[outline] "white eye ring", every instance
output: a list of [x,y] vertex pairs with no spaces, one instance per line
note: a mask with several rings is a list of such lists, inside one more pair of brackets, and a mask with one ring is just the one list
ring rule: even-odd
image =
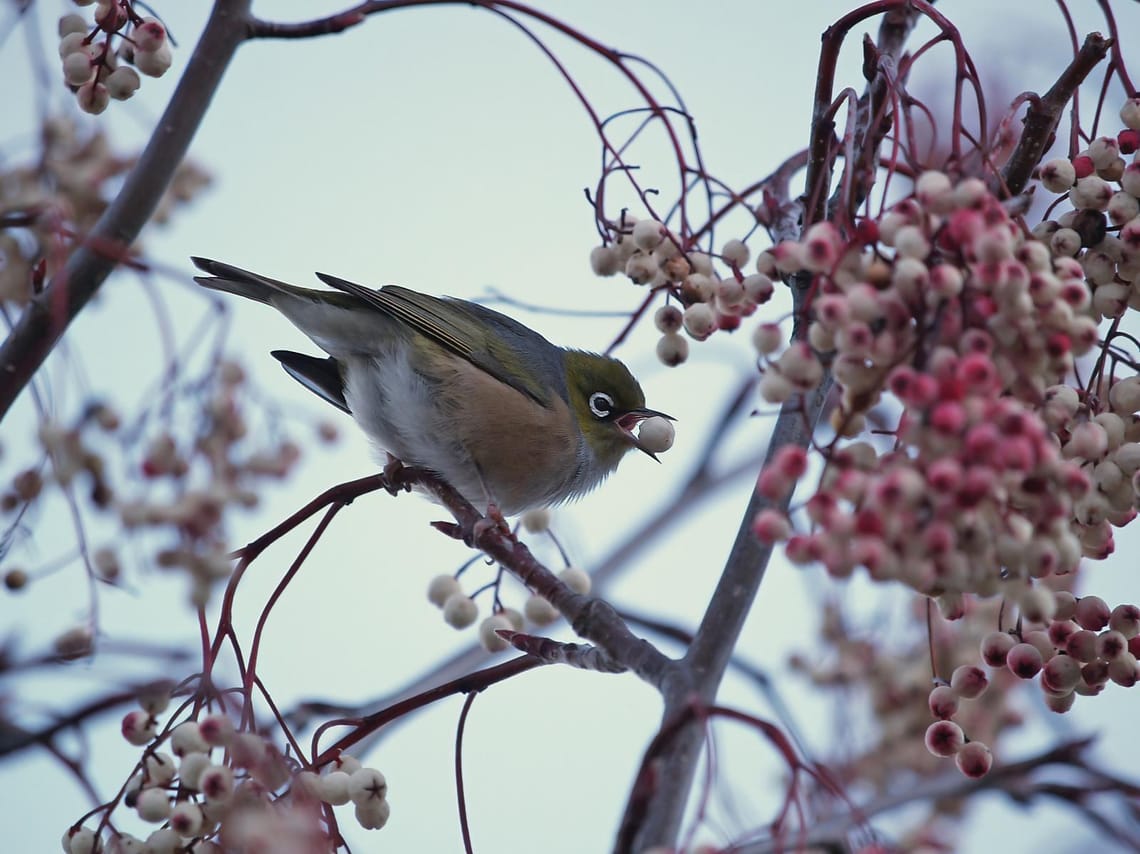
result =
[[595,392],[589,396],[589,406],[591,411],[594,416],[600,419],[604,419],[610,417],[614,411],[614,401],[609,395],[603,392]]

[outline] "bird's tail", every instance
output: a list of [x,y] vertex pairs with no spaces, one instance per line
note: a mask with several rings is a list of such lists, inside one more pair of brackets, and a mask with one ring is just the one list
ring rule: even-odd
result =
[[225,263],[200,257],[191,257],[192,262],[209,276],[196,276],[195,281],[202,286],[214,290],[233,294],[269,305],[274,294],[287,293],[293,294],[299,289],[287,284]]

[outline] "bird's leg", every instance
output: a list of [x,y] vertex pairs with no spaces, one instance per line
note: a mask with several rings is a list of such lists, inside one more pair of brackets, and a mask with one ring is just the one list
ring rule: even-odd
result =
[[482,534],[493,527],[498,527],[510,537],[514,536],[493,495],[478,465],[474,464],[481,483],[486,501],[484,517],[476,522],[472,531],[473,538],[477,541]]
[[402,471],[405,467],[401,460],[389,453],[387,455],[387,462],[383,468],[382,473],[385,483],[385,488],[393,497],[402,491],[411,491],[410,484],[400,484],[400,476]]
[[508,523],[495,502],[492,499],[487,505],[484,517],[475,523],[473,530],[473,535],[477,538],[484,532],[492,528],[497,527],[510,536],[514,536]]
[[516,536],[509,526],[498,507],[493,501],[487,504],[486,514],[476,521],[472,528],[471,535],[471,545],[477,545],[484,534],[497,528],[510,540],[517,540]]

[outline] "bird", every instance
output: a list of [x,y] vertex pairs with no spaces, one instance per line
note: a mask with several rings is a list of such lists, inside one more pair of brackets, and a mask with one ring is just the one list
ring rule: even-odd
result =
[[288,374],[324,400],[353,417],[376,447],[405,465],[422,467],[438,475],[478,509],[510,516],[576,499],[602,482],[632,448],[658,459],[634,432],[645,419],[672,417],[646,407],[642,388],[623,362],[606,355],[557,346],[524,324],[478,303],[451,297],[436,297],[397,285],[370,288],[325,273],[315,275],[333,290],[299,287],[211,259],[192,256],[193,263],[206,275],[194,277],[202,287],[243,297],[275,308],[327,355],[322,357],[285,350],[271,351]]

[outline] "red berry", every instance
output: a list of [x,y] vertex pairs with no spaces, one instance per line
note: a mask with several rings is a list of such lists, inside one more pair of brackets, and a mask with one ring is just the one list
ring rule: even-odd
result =
[[855,228],[855,238],[861,245],[870,245],[878,242],[880,234],[879,226],[877,221],[869,218],[864,218],[857,222]]
[[717,320],[718,328],[725,331],[733,331],[740,327],[741,319],[739,315],[719,314]]
[[1118,146],[1121,154],[1130,154],[1136,151],[1140,146],[1140,131],[1132,129],[1125,129],[1120,131],[1117,137]]
[[1087,155],[1080,155],[1073,158],[1072,161],[1075,171],[1078,180],[1088,176],[1095,172],[1095,166],[1091,158]]

